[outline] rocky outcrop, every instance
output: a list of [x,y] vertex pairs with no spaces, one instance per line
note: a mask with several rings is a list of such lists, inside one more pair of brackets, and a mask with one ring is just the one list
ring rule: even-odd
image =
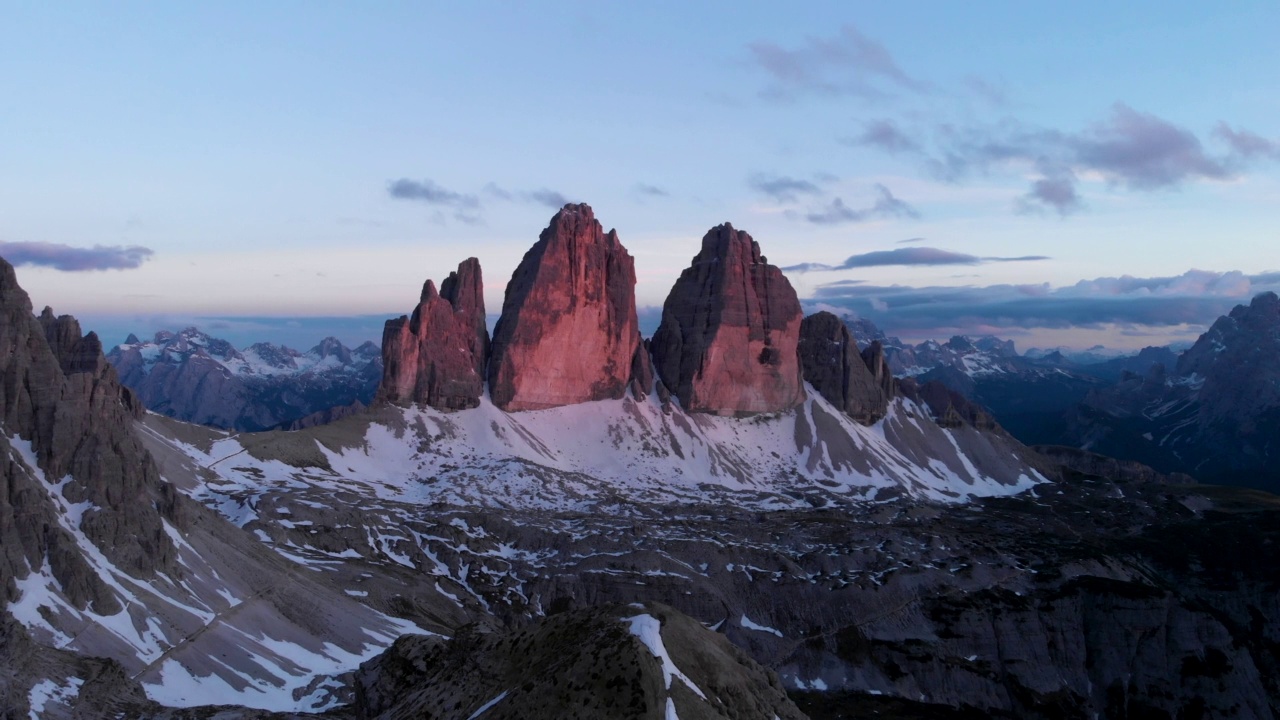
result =
[[790,701],[776,675],[749,658],[743,651],[687,616],[663,604],[634,604],[559,612],[533,626],[500,634],[476,625],[465,626],[450,639],[413,635],[402,636],[384,655],[362,665],[356,676],[356,711],[360,717],[484,717],[528,719],[582,717],[634,718],[778,718],[796,720],[805,717]]
[[380,399],[399,404],[422,403],[439,409],[452,410],[476,407],[483,393],[485,363],[489,345],[483,297],[483,285],[479,260],[470,257],[443,281],[439,293],[430,279],[425,282],[419,304],[412,315],[386,321],[382,342],[383,376],[378,395]]
[[154,412],[186,421],[229,429],[255,431],[282,426],[334,407],[371,402],[383,371],[379,348],[370,341],[352,349],[330,336],[305,353],[270,343],[255,343],[242,351],[193,327],[177,332],[159,331],[151,342],[140,342],[135,335],[106,355],[125,385],[136,392],[139,404]]
[[882,345],[879,341],[874,341],[861,352],[862,359],[887,401],[895,397],[895,384],[893,375]]
[[1129,460],[1120,460],[1077,448],[1057,445],[1036,445],[1031,448],[1051,463],[1058,465],[1062,469],[1081,474],[1123,482],[1142,482],[1172,484],[1194,484],[1195,480],[1191,476],[1181,473],[1164,474],[1157,471],[1149,466]]
[[822,311],[804,318],[801,325],[798,349],[804,377],[825,399],[864,425],[872,425],[887,413],[888,401],[880,379],[873,375],[858,349],[856,342],[844,322],[830,312]]
[[[74,607],[108,615],[122,609],[116,597],[86,561],[79,533],[123,571],[143,577],[159,570],[179,578],[175,549],[162,523],[166,519],[178,528],[186,523],[171,486],[161,482],[157,468],[130,430],[137,407],[101,354],[101,344],[93,333],[82,336],[77,322],[69,316],[57,317],[47,308],[37,320],[26,293],[18,286],[13,267],[0,259],[0,412],[4,438],[0,439],[0,591],[11,602],[19,597],[15,582],[46,565]],[[58,517],[57,501],[79,509],[74,528]]]
[[802,312],[795,292],[779,268],[768,264],[752,237],[726,223],[711,229],[703,239],[701,250],[676,282],[664,305],[661,323],[651,342],[656,372],[686,410],[736,416],[789,410],[804,400],[798,347]]
[[488,371],[489,390],[494,404],[507,411],[534,410],[597,400],[621,398],[628,388],[640,338],[634,298],[635,274],[633,261],[613,230],[605,234],[589,205],[568,204],[555,215],[534,246],[524,256],[507,287],[502,313],[495,329]]

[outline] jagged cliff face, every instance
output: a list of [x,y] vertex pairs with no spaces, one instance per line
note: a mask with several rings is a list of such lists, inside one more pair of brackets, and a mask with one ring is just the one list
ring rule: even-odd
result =
[[463,409],[477,406],[484,391],[484,374],[489,345],[489,335],[486,327],[481,268],[477,258],[469,258],[444,280],[439,293],[431,280],[426,280],[419,304],[412,315],[387,321],[382,341],[383,376],[377,397],[397,404],[421,403],[440,409]]
[[1273,293],[1263,293],[1217,320],[1178,360],[1174,369],[1159,364],[1142,374],[1125,373],[1115,384],[1092,391],[1068,417],[1069,424],[1061,442],[1113,456],[1140,461],[1162,471],[1187,473],[1204,482],[1246,485],[1280,492],[1280,361],[1280,299]]
[[159,331],[151,341],[145,343],[133,337],[106,355],[125,385],[133,390],[147,409],[179,419],[223,428],[256,431],[290,424],[309,415],[338,406],[364,405],[372,401],[383,371],[378,347],[369,341],[351,350],[334,338],[326,338],[305,353],[269,343],[258,343],[237,351],[231,344],[192,327],[178,332]]
[[[868,348],[868,355],[865,361],[846,325],[834,314],[824,311],[808,316],[802,321],[798,349],[805,379],[827,400],[864,425],[872,425],[886,414],[891,395],[884,384],[885,372],[883,354],[876,355],[872,348]],[[872,366],[880,373],[880,377],[871,371]]]
[[[0,579],[9,602],[20,596],[14,580],[45,571],[59,582],[73,607],[108,615],[121,611],[119,599],[90,568],[79,549],[83,539],[91,542],[117,566],[137,576],[175,570],[175,550],[162,524],[162,518],[182,524],[172,490],[160,483],[157,470],[129,428],[141,409],[135,397],[119,384],[115,371],[106,363],[96,334],[82,335],[78,323],[69,316],[55,317],[47,307],[38,320],[10,265],[0,259],[0,414],[4,429],[0,501]],[[73,508],[79,522],[71,528],[58,515],[59,508]]]
[[797,353],[802,312],[794,290],[778,268],[768,264],[751,236],[726,224],[711,229],[703,239],[701,250],[677,281],[664,305],[662,321],[652,340],[653,363],[661,380],[688,411],[732,415],[776,412],[796,407],[804,398],[799,357]]
[[640,338],[634,300],[635,264],[613,230],[606,234],[588,205],[567,205],[555,215],[536,243],[526,254],[508,284],[501,317],[495,328],[488,370],[489,390],[495,405],[510,411],[536,410],[597,400],[621,398],[627,389]]

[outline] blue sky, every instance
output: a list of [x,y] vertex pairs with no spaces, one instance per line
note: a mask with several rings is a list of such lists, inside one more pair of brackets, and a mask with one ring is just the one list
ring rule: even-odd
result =
[[323,3],[3,4],[0,45],[0,254],[19,264],[19,278],[36,303],[78,316],[106,337],[219,317],[232,341],[284,338],[283,317],[319,337],[328,322],[345,341],[369,340],[369,316],[407,314],[427,277],[439,280],[468,255],[482,260],[489,312],[499,310],[505,281],[561,200],[587,201],[636,257],[639,305],[658,307],[708,228],[725,220],[752,233],[809,304],[862,313],[905,339],[989,331],[1029,345],[1137,346],[1193,336],[1218,314],[1280,284],[1280,55],[1280,7],[1274,3],[1016,3],[808,3],[790,9],[767,3],[526,4]]

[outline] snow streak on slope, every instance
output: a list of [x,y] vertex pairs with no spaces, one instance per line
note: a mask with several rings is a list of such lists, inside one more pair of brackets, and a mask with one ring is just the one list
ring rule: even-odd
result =
[[[179,573],[139,577],[118,568],[81,529],[82,518],[94,509],[87,503],[70,503],[62,493],[70,478],[52,484],[40,469],[29,442],[11,436],[9,459],[46,491],[62,529],[75,543],[74,550],[121,608],[108,615],[92,605],[76,607],[53,572],[48,558],[15,581],[18,596],[4,608],[40,643],[89,655],[114,658],[144,687],[152,699],[173,706],[233,703],[273,710],[323,710],[338,703],[331,677],[349,671],[378,653],[402,634],[425,632],[411,622],[389,617],[334,591],[295,577],[293,569],[219,521],[198,524],[185,536],[166,521],[163,527],[178,550]],[[43,688],[40,699],[58,698],[72,691]],[[206,526],[220,524],[229,531],[223,538],[210,533]]]
[[579,511],[639,504],[726,502],[765,510],[819,506],[848,501],[875,501],[903,495],[935,501],[962,501],[969,496],[1012,495],[1044,479],[1016,455],[1021,447],[1000,435],[967,427],[941,428],[922,406],[899,399],[884,420],[872,427],[860,426],[810,391],[810,398],[794,412],[747,418],[729,418],[664,410],[655,399],[601,401],[534,412],[504,413],[485,399],[477,409],[448,413],[427,408],[393,409],[357,428],[358,438],[343,444],[324,441],[322,428],[308,463],[284,462],[259,445],[247,452],[243,439],[227,435],[205,450],[182,446],[194,461],[217,472],[218,479],[195,492],[200,499],[242,526],[257,517],[254,498],[267,488],[317,486],[400,502],[459,506]]

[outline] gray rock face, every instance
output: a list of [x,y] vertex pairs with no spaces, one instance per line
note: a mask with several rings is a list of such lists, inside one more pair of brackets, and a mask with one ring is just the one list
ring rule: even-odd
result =
[[773,718],[799,720],[805,717],[788,698],[778,678],[724,639],[676,610],[660,604],[634,606],[621,604],[555,614],[532,626],[500,634],[476,625],[464,627],[450,639],[406,635],[381,657],[362,666],[356,677],[355,712],[363,718],[478,717],[529,720],[575,717],[628,718]]
[[1202,482],[1251,486],[1280,492],[1280,355],[1280,299],[1273,293],[1263,293],[1219,319],[1178,360],[1175,368],[1155,365],[1143,374],[1125,373],[1112,385],[1091,391],[1069,416],[1069,425],[1060,443],[1079,446],[1098,452],[1147,464],[1162,472],[1186,472]]
[[731,415],[745,415],[788,410],[804,401],[801,371],[797,350],[802,314],[797,296],[780,269],[768,264],[752,237],[726,223],[711,229],[703,239],[700,251],[675,283],[664,305],[662,321],[651,342],[655,368],[660,378],[687,411]]
[[605,234],[589,205],[569,204],[556,213],[536,244],[527,252],[508,283],[501,316],[495,328],[488,372],[489,391],[495,405],[507,411],[535,410],[623,396],[629,386],[640,337],[634,297],[635,276],[634,262],[613,230]]
[[828,401],[864,425],[872,425],[886,414],[889,400],[882,385],[884,377],[878,378],[869,370],[869,365],[878,362],[873,355],[871,363],[865,362],[848,328],[838,317],[831,313],[823,311],[804,318],[801,324],[798,350],[805,379]]
[[106,355],[125,385],[133,390],[143,406],[152,411],[187,421],[229,429],[257,431],[277,427],[338,406],[371,403],[383,371],[379,348],[369,341],[351,350],[335,338],[327,338],[305,353],[269,343],[256,343],[241,351],[192,327],[178,333],[160,331],[151,342],[124,343]]
[[490,339],[486,328],[481,269],[477,258],[469,258],[446,278],[439,293],[431,280],[426,280],[419,304],[412,315],[386,321],[382,344],[383,376],[378,395],[379,399],[398,404],[420,403],[447,410],[477,407],[484,390],[484,374]]
[[[47,564],[75,607],[108,614],[120,611],[119,602],[87,564],[76,538],[61,525],[44,483],[61,483],[60,495],[66,502],[84,506],[77,529],[122,569],[141,577],[158,571],[177,574],[176,551],[163,526],[162,518],[180,527],[186,524],[171,487],[161,482],[156,467],[130,430],[137,408],[102,355],[97,335],[81,336],[78,323],[69,316],[57,317],[47,308],[37,320],[26,293],[18,286],[12,266],[0,259],[0,412],[6,437],[0,440],[0,584],[10,602],[18,598],[15,581]],[[22,461],[9,436],[29,445],[35,468]]]

